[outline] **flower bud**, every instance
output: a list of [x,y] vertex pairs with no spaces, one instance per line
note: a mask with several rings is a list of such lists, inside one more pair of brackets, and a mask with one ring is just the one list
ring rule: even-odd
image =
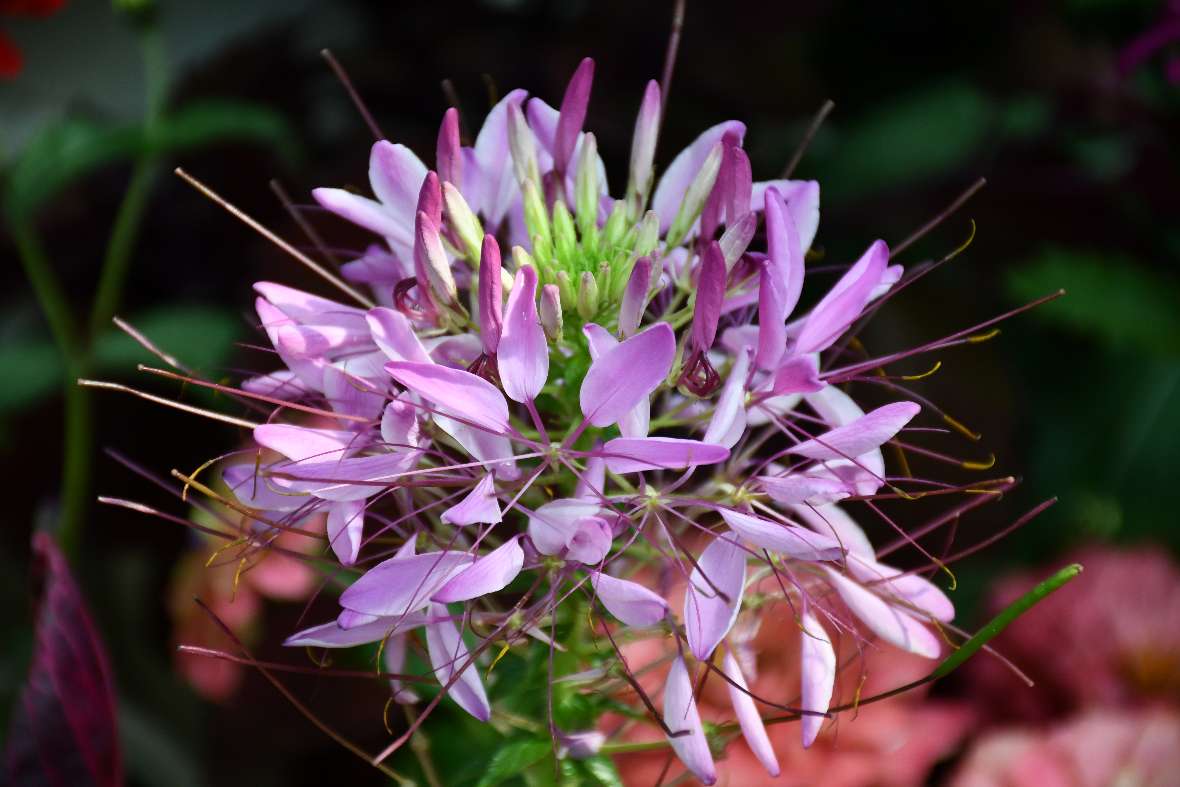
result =
[[478,315],[481,339],[484,352],[489,355],[496,353],[502,329],[503,321],[502,311],[503,307],[502,296],[503,290],[501,257],[499,248],[493,236],[486,235],[483,241],[480,260],[478,287]]
[[586,271],[581,274],[577,296],[577,309],[580,316],[586,321],[592,320],[597,313],[599,302],[599,290],[597,282],[592,272]]
[[526,183],[531,182],[539,186],[540,182],[539,168],[534,136],[519,105],[515,103],[508,103],[508,138],[515,174],[518,182],[523,190]]
[[575,308],[578,298],[572,281],[567,271],[563,270],[559,270],[556,274],[557,285],[561,296],[561,304],[566,310]]
[[571,214],[563,201],[559,199],[555,202],[553,210],[553,237],[554,249],[558,260],[567,263],[575,258],[577,254],[578,239]]
[[741,218],[734,222],[730,222],[719,240],[719,244],[725,260],[727,272],[731,271],[735,263],[747,249],[756,232],[757,226],[757,216],[753,211],[748,211]]
[[563,329],[563,318],[560,300],[561,298],[559,288],[553,284],[547,284],[542,287],[540,303],[540,320],[547,338],[551,341],[556,342],[561,338]]
[[651,255],[656,249],[659,241],[660,221],[658,214],[653,211],[648,211],[644,216],[639,226],[639,231],[634,247],[634,254],[641,256]]
[[442,181],[461,185],[461,168],[462,158],[460,138],[459,133],[458,110],[453,107],[446,111],[440,126],[436,147],[436,167]]
[[619,331],[623,337],[628,337],[636,332],[647,304],[651,284],[653,265],[650,257],[641,257],[635,262],[625,287],[620,307],[618,322]]
[[601,231],[601,241],[600,248],[609,250],[618,247],[622,242],[627,231],[626,220],[626,208],[622,201],[616,201]]
[[599,207],[599,196],[598,163],[596,140],[592,133],[586,133],[583,138],[577,170],[575,191],[576,199],[575,205],[579,232],[584,244],[590,246],[595,244],[591,241],[597,234]]
[[654,80],[650,80],[645,90],[633,135],[627,194],[627,199],[630,216],[634,219],[640,216],[646,204],[653,182],[653,164],[659,129],[661,98],[659,84]]
[[418,211],[415,224],[414,256],[421,273],[425,276],[431,297],[441,305],[448,305],[457,302],[457,289],[442,242],[438,225],[423,211]]
[[484,235],[482,226],[457,188],[450,182],[444,182],[442,188],[443,197],[448,223],[462,245],[466,258],[473,263],[480,259],[482,240]]
[[590,58],[584,58],[571,78],[562,100],[554,141],[554,167],[557,173],[562,174],[566,172],[584,122],[587,110],[594,72],[594,61]]
[[686,191],[684,199],[666,237],[666,248],[672,248],[681,244],[688,234],[701,212],[717,178],[725,145],[719,141],[710,151],[697,174]]

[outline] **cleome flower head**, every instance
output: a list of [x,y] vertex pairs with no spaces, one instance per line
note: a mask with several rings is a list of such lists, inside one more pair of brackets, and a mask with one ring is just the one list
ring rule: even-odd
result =
[[[680,760],[702,782],[713,783],[720,728],[701,718],[693,695],[707,673],[728,684],[739,731],[771,775],[780,769],[762,715],[784,707],[798,714],[804,746],[822,732],[840,670],[833,642],[853,640],[859,648],[893,647],[933,660],[940,655],[955,608],[925,576],[888,565],[887,551],[919,544],[905,538],[884,552],[876,550],[853,514],[898,527],[873,501],[961,489],[888,470],[882,450],[927,416],[901,385],[881,371],[881,391],[901,398],[864,409],[843,390],[905,354],[869,358],[852,327],[905,282],[884,241],[876,240],[833,282],[812,285],[806,263],[819,223],[820,187],[815,181],[753,179],[740,121],[706,129],[657,176],[654,166],[662,108],[660,86],[650,81],[639,104],[626,183],[612,189],[593,134],[584,130],[595,64],[587,58],[571,78],[559,109],[515,89],[493,106],[470,147],[461,144],[457,111],[443,115],[432,169],[407,147],[381,139],[371,148],[368,196],[326,186],[312,192],[320,206],[378,237],[341,274],[379,305],[353,306],[270,282],[256,284],[258,318],[282,364],[241,384],[243,394],[281,405],[252,433],[258,449],[222,470],[236,510],[249,512],[256,540],[326,513],[328,543],[344,578],[338,617],[290,635],[291,647],[339,648],[378,643],[396,702],[426,703],[411,681],[412,654],[423,654],[448,699],[482,722],[494,717],[497,700],[495,662],[512,648],[558,649],[589,639],[563,675],[550,656],[549,685],[568,680],[614,697],[640,691],[619,643],[657,637],[670,645],[662,700],[641,695],[634,714],[660,726]],[[792,696],[754,697],[749,634],[765,614],[795,619],[800,636],[787,649],[801,664],[801,682]],[[549,719],[555,753],[580,758],[601,751],[611,731],[560,729]],[[976,504],[971,501],[925,527],[925,533]],[[929,350],[964,342],[965,333],[919,348]],[[670,606],[672,587],[685,601]]]

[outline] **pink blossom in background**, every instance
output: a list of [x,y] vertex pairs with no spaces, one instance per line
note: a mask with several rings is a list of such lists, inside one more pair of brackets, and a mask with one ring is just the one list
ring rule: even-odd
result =
[[[1094,706],[1122,707],[1148,702],[1180,702],[1180,569],[1163,549],[1145,547],[1123,551],[1107,547],[1093,547],[1071,555],[1061,562],[1078,562],[1085,566],[1084,574],[1019,619],[992,644],[1030,676],[1037,684],[1029,689],[995,658],[978,658],[965,667],[971,696],[997,720],[1043,720],[1079,708]],[[989,606],[994,610],[1002,609],[1036,584],[1037,571],[1003,580],[995,587]]]
[[985,735],[975,743],[958,768],[950,782],[951,787],[1105,787],[1109,785],[1134,785],[1138,787],[1168,787],[1180,780],[1180,714],[1174,708],[1155,708],[1137,711],[1096,709],[1043,730],[1018,727],[1004,728]]

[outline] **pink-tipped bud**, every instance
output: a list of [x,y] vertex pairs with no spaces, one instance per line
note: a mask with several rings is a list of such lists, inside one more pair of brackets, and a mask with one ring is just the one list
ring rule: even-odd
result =
[[631,336],[637,331],[646,308],[652,280],[653,266],[651,257],[641,257],[635,262],[625,288],[621,301],[618,320],[619,332],[625,338]]
[[460,138],[459,133],[458,110],[452,107],[445,112],[438,134],[436,149],[436,164],[439,175],[443,181],[457,185],[461,185],[461,167],[462,159]]
[[631,215],[636,218],[642,214],[652,187],[654,158],[659,130],[661,96],[659,84],[654,80],[650,80],[646,87],[636,122],[633,137],[629,173],[629,182],[627,195],[632,211]]
[[503,327],[502,274],[502,264],[500,251],[494,237],[489,234],[484,236],[480,257],[478,293],[478,313],[481,340],[484,352],[489,355],[496,353]]
[[563,316],[561,306],[561,298],[559,288],[554,284],[547,284],[542,287],[540,303],[540,320],[546,336],[550,341],[557,341],[561,338],[563,330]]
[[561,105],[554,143],[554,167],[557,172],[565,173],[572,158],[578,135],[582,130],[587,110],[594,73],[594,62],[590,57],[582,60],[567,86]]
[[427,214],[436,224],[441,226],[442,221],[443,201],[440,181],[436,172],[429,170],[420,188],[416,210]]
[[522,189],[527,182],[539,188],[541,184],[540,179],[535,138],[519,105],[515,103],[508,103],[508,141],[516,178]]
[[706,247],[702,256],[692,326],[692,338],[696,349],[702,353],[709,350],[715,339],[725,293],[727,276],[724,256],[717,241],[710,241]]
[[451,304],[457,301],[457,288],[442,241],[438,224],[424,211],[417,211],[415,225],[414,248],[415,268],[420,290],[428,292],[437,304]]
[[752,171],[748,156],[738,144],[729,149],[730,158],[729,203],[726,207],[725,221],[727,226],[732,226],[746,214],[750,211],[752,196]]

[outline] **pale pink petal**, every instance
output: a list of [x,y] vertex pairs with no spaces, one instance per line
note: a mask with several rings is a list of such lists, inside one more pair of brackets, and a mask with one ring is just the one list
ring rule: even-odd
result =
[[549,357],[547,341],[538,315],[536,298],[537,274],[532,266],[524,265],[517,270],[514,285],[506,304],[502,332],[497,351],[498,368],[505,395],[516,401],[523,402],[535,399],[545,384],[548,375]]
[[373,341],[390,360],[420,363],[432,363],[430,356],[426,351],[409,321],[405,316],[396,310],[384,307],[377,307],[367,313],[366,318]]
[[599,456],[593,456],[586,459],[585,468],[578,479],[575,491],[575,497],[583,500],[596,502],[600,501],[605,489],[605,460]]
[[509,148],[507,113],[509,105],[520,106],[527,96],[527,91],[517,89],[506,94],[489,112],[479,132],[470,159],[465,156],[463,173],[464,181],[463,192],[472,208],[483,215],[490,230],[494,231],[502,222],[514,203],[519,203],[519,190],[512,166],[505,165],[511,161]]
[[796,340],[795,351],[801,355],[826,349],[859,317],[871,294],[881,280],[888,262],[889,249],[883,241],[875,241],[856,264],[841,278],[809,314]]
[[372,420],[376,419],[385,405],[385,395],[375,388],[373,384],[335,365],[328,365],[323,368],[323,393],[334,411],[345,415],[356,416]]
[[688,733],[667,736],[671,747],[683,764],[704,784],[711,785],[716,781],[715,765],[702,727],[690,677],[683,659],[677,656],[673,662],[666,681],[663,707],[664,723],[672,733]]
[[382,416],[380,427],[381,437],[387,447],[402,449],[408,449],[418,447],[420,437],[420,428],[418,420],[418,409],[406,402],[396,398],[386,406]]
[[668,323],[657,323],[605,352],[593,362],[583,381],[580,393],[581,411],[593,425],[601,427],[613,424],[655,390],[666,378],[676,352],[675,336]]
[[839,506],[832,504],[823,506],[803,505],[793,506],[793,512],[811,529],[835,539],[852,555],[873,560],[875,551],[863,529]]
[[433,601],[444,603],[465,601],[502,590],[520,573],[524,559],[524,553],[519,544],[519,536],[515,536],[488,554],[475,560],[471,565],[459,572],[431,597]]
[[729,509],[721,508],[720,513],[727,524],[741,537],[758,547],[783,554],[798,560],[811,561],[835,560],[842,556],[843,550],[837,541],[827,536],[806,529],[769,520]]
[[813,355],[791,356],[777,368],[775,373],[772,390],[775,395],[783,395],[795,393],[815,393],[820,391],[825,387],[818,377],[817,357]]
[[790,447],[792,453],[819,460],[832,460],[858,457],[879,447],[894,437],[920,410],[920,406],[912,402],[894,402],[876,409],[849,424],[835,428],[815,438]]
[[669,606],[664,598],[639,583],[617,578],[595,571],[591,576],[591,582],[598,599],[611,614],[628,626],[639,627],[652,626],[664,619]]
[[768,256],[760,282],[759,305],[759,346],[755,362],[760,369],[771,369],[777,366],[785,351],[786,339],[785,321],[795,308],[801,294],[804,275],[804,260],[798,232],[776,189],[768,189],[765,195],[765,209]]
[[597,515],[599,508],[598,503],[570,498],[555,500],[538,507],[534,513],[529,516],[528,533],[534,545],[541,554],[556,555],[566,548],[577,532],[579,520]]
[[612,541],[611,528],[605,519],[600,516],[591,516],[578,519],[574,532],[567,545],[566,559],[589,565],[596,565],[602,562],[610,548]]
[[844,499],[852,494],[847,485],[838,479],[811,476],[804,473],[794,473],[781,477],[764,476],[757,479],[763,488],[773,500],[784,505],[792,505],[804,503],[812,505],[823,505]]
[[662,469],[683,469],[691,466],[715,464],[726,460],[729,456],[729,449],[723,446],[688,439],[657,437],[643,438],[617,438],[607,442],[599,454],[606,459],[607,468],[614,473],[626,473]]
[[[406,660],[407,646],[407,637],[403,634],[398,634],[389,637],[381,650],[386,671],[393,674],[404,673]],[[402,680],[391,677],[390,682],[394,701],[403,704],[414,704],[420,700],[414,689],[406,688]]]
[[450,619],[445,605],[435,603],[430,606],[431,615],[437,621],[426,625],[427,647],[431,663],[440,685],[445,686],[455,679],[447,691],[448,696],[473,717],[485,722],[490,719],[491,709],[477,667],[473,661],[458,629]]
[[829,568],[827,572],[830,581],[848,608],[878,636],[883,640],[901,649],[926,658],[935,659],[941,654],[941,645],[939,640],[927,627],[901,609],[890,604],[858,583]]
[[335,326],[355,331],[363,331],[363,311],[356,307],[347,305],[300,290],[276,283],[263,281],[253,284],[253,289],[289,317],[300,323]]
[[772,180],[753,184],[751,195],[751,210],[761,210],[764,205],[764,196],[767,189],[774,187],[786,201],[787,211],[799,233],[801,248],[805,252],[811,247],[818,228],[820,191],[818,182],[813,181]]
[[312,191],[313,198],[324,208],[359,226],[390,239],[396,239],[401,247],[406,248],[412,243],[412,223],[408,228],[395,218],[377,201],[335,188],[317,188]]
[[384,367],[395,380],[432,403],[451,417],[463,420],[494,433],[503,434],[508,429],[508,407],[503,395],[492,385],[485,380],[466,371],[433,364],[402,362],[390,362]]
[[340,627],[336,621],[311,627],[288,637],[283,644],[289,647],[310,647],[341,648],[381,641],[396,633],[405,632],[423,625],[429,620],[422,612],[409,615],[393,617],[381,617],[364,624],[345,629]]
[[473,458],[483,464],[485,468],[495,473],[497,478],[507,481],[515,480],[520,477],[520,470],[517,468],[510,440],[505,436],[491,433],[436,413],[432,419],[438,427],[452,438]]
[[371,150],[369,166],[370,185],[374,193],[391,215],[404,220],[404,225],[407,229],[412,226],[414,215],[417,209],[420,189],[427,174],[427,168],[415,154],[403,145],[382,140],[375,143]]
[[256,427],[253,433],[255,440],[260,444],[294,461],[340,458],[344,449],[360,445],[357,434],[349,431],[312,428],[288,424],[266,424]]
[[386,616],[402,615],[425,607],[433,595],[456,573],[471,564],[473,558],[465,552],[450,551],[428,553],[400,558],[391,558],[371,568],[341,594],[340,603],[344,608],[369,615]]
[[365,500],[334,502],[329,506],[327,521],[327,534],[331,548],[343,565],[351,565],[355,562],[362,542],[365,511]]
[[732,368],[719,396],[704,437],[704,442],[717,444],[730,448],[739,440],[746,427],[746,380],[749,370],[750,359],[748,351],[743,350],[736,355]]
[[715,145],[728,133],[734,133],[739,145],[747,128],[740,121],[726,121],[704,131],[686,148],[679,153],[661,176],[652,200],[652,207],[660,217],[661,233],[666,232],[674,219],[684,199],[687,190]]
[[954,619],[955,614],[954,605],[941,589],[925,578],[916,574],[906,574],[895,568],[882,564],[870,559],[849,557],[848,568],[854,577],[873,588],[877,593],[911,605],[939,621],[948,622]]
[[[801,695],[800,708],[825,714],[829,707],[833,690],[836,670],[836,655],[829,636],[820,623],[810,612],[804,612],[801,623],[801,649],[800,653]],[[801,719],[801,727],[803,746],[808,747],[813,743],[825,720],[823,716],[804,714]]]
[[460,526],[481,523],[495,524],[502,521],[502,515],[492,475],[487,473],[480,481],[459,503],[449,508],[441,514],[440,518],[442,522]]
[[728,533],[717,537],[702,551],[690,576],[683,612],[684,625],[690,650],[698,660],[706,660],[732,628],[740,609],[744,587],[748,552],[737,543],[738,539]]
[[744,738],[752,751],[770,775],[776,778],[780,773],[780,767],[757,706],[754,699],[748,694],[748,686],[736,659],[728,649],[723,659],[721,669],[733,684],[727,683],[728,693]]

